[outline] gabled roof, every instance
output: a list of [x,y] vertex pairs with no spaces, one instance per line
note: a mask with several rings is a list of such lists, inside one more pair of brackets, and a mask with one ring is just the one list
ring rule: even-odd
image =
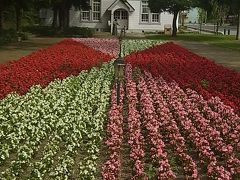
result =
[[128,0],[117,0],[113,2],[107,10],[112,10],[120,1],[124,4],[125,4],[129,11],[130,12],[132,12],[136,10],[126,1]]

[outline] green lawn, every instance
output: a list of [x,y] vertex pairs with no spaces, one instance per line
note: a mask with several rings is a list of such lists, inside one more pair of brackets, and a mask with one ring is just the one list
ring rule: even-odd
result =
[[33,52],[39,49],[46,48],[64,39],[65,38],[55,38],[41,37],[43,38],[37,37],[33,37],[28,40],[22,42],[10,43],[6,45],[2,46],[0,46],[0,64],[6,63],[12,60],[16,60]]
[[210,42],[210,44],[225,48],[226,48],[239,51],[240,53],[240,41],[233,40],[235,41],[226,41],[214,42]]
[[206,42],[213,45],[226,48],[235,50],[240,51],[240,41],[235,40],[235,36],[214,35],[208,34],[189,33],[184,33],[186,34],[179,34],[177,35],[179,36],[175,37],[164,35],[152,35],[146,34],[146,38],[149,39],[165,40],[176,41],[193,41],[202,42]]

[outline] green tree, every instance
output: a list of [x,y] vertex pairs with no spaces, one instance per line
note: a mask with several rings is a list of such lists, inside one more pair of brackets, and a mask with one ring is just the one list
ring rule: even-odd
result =
[[228,4],[224,1],[220,0],[211,0],[210,3],[211,11],[211,15],[214,21],[214,24],[218,25],[217,26],[216,30],[215,31],[216,34],[218,34],[219,26],[220,25],[222,24],[226,16],[230,9]]
[[230,0],[230,4],[232,9],[235,15],[236,14],[237,16],[237,29],[236,40],[240,40],[240,0]]
[[193,6],[195,5],[195,1],[193,0],[149,0],[149,8],[150,8],[152,12],[161,12],[165,11],[173,14],[173,21],[172,25],[173,29],[172,35],[174,38],[177,34],[177,20],[179,12],[186,10],[188,10]]
[[233,12],[237,17],[237,29],[236,40],[239,40],[240,38],[240,0],[198,0],[198,6],[203,8],[210,12],[214,11],[213,3],[214,1],[221,7],[218,9],[224,9],[224,6],[226,10],[227,9],[231,8]]
[[0,32],[3,28],[3,24],[4,20],[3,14],[5,10],[9,7],[10,4],[11,6],[12,1],[10,0],[0,0]]
[[34,6],[35,1],[33,0],[13,0],[13,5],[15,9],[16,17],[16,29],[17,31],[21,31],[22,18],[23,16],[24,11],[26,11],[30,9],[30,8]]
[[49,9],[50,7],[53,11],[53,27],[57,27],[58,24],[60,28],[63,29],[69,26],[69,11],[71,7],[78,8],[76,9],[86,8],[90,8],[89,5],[89,0],[46,0],[48,1]]
[[207,15],[207,11],[203,10],[205,9],[199,8],[198,9],[198,20],[200,27],[200,34],[202,30],[202,25],[205,21],[206,24]]

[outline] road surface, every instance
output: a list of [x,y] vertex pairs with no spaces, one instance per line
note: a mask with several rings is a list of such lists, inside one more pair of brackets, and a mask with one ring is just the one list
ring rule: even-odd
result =
[[[228,30],[230,30],[230,35],[236,35],[237,31],[237,26],[223,26],[219,27],[219,32],[224,34],[224,29],[226,29],[226,33],[228,34]],[[217,28],[213,26],[215,25],[209,24],[205,24],[207,25],[202,25],[202,29],[205,30],[214,32],[214,29]],[[194,29],[198,28],[199,30],[200,26],[199,24],[187,24],[187,27],[192,28],[196,28]]]

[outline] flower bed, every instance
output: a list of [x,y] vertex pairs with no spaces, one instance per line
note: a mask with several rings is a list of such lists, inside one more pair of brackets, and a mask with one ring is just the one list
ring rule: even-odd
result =
[[240,74],[234,71],[217,64],[205,58],[196,55],[179,46],[172,43],[168,43],[161,45],[157,46],[147,49],[143,51],[132,54],[126,57],[126,61],[130,63],[135,67],[136,66],[140,67],[141,69],[148,70],[156,77],[161,76],[169,82],[176,81],[184,89],[188,88],[192,88],[202,95],[205,99],[209,99],[213,96],[217,96],[221,98],[224,103],[234,108],[236,113],[240,114]]
[[135,52],[141,51],[145,49],[147,49],[151,47],[153,47],[157,45],[165,43],[164,41],[154,40],[123,40],[122,45],[122,51],[121,53],[122,57],[126,56]]
[[[104,64],[101,69],[94,68],[88,73],[84,71],[78,76],[52,82],[44,89],[38,86],[31,88],[29,92],[24,96],[19,96],[15,94],[10,95],[5,99],[0,102],[0,110],[1,114],[0,123],[0,136],[1,142],[0,147],[0,166],[1,168],[0,179],[13,179],[17,178],[24,179],[32,178],[41,179],[49,178],[56,179],[74,178],[81,177],[84,179],[93,179],[96,177],[98,154],[102,138],[104,124],[111,91],[110,89],[113,76],[113,69],[112,64]],[[25,175],[26,169],[28,173]]]
[[24,94],[28,91],[31,86],[36,85],[40,85],[44,87],[54,80],[59,78],[63,79],[71,75],[77,75],[83,70],[87,70],[95,66],[99,65],[103,62],[109,61],[112,57],[108,55],[102,53],[75,41],[71,40],[65,40],[46,49],[40,50],[28,56],[22,58],[17,61],[14,61],[8,64],[0,66],[0,99],[4,98],[8,94],[12,92],[16,92],[20,94]]
[[[168,83],[161,77],[154,79],[149,72],[145,72],[145,75],[139,77],[137,82],[138,86],[138,92],[140,100],[141,113],[143,121],[142,125],[133,127],[139,127],[139,133],[145,129],[148,131],[143,137],[149,143],[150,149],[145,149],[145,151],[149,151],[151,156],[153,165],[155,168],[155,177],[161,179],[174,179],[178,175],[171,169],[175,169],[177,165],[169,162],[169,156],[175,156],[181,159],[183,171],[183,176],[188,179],[197,179],[203,176],[204,171],[209,178],[218,179],[231,179],[240,174],[239,147],[239,134],[237,125],[240,119],[237,115],[230,111],[228,106],[222,104],[222,102],[214,98],[208,102],[195,92],[188,88],[186,93],[179,87],[177,83]],[[218,127],[223,127],[226,121],[233,119],[239,120],[227,127],[232,130],[227,131]],[[219,118],[219,124],[214,123],[212,119],[206,119],[206,110],[212,115]],[[221,112],[227,112],[228,115],[224,121]],[[128,84],[127,89],[134,88],[134,84]],[[168,154],[169,149],[173,149],[173,154]],[[147,174],[146,168],[141,174]],[[132,145],[130,140],[130,145]]]
[[108,54],[112,56],[113,57],[117,58],[119,54],[119,50],[120,46],[118,42],[119,42],[118,39],[108,39],[90,38],[73,38],[74,41],[83,43],[84,44],[98,51],[100,51],[106,54]]
[[[63,41],[45,50],[39,51],[16,62],[6,65],[1,65],[0,87],[4,85],[2,98],[13,90],[26,95],[21,96],[15,93],[9,95],[0,101],[0,179],[104,179],[108,180],[123,179],[218,179],[226,180],[240,178],[240,116],[236,113],[239,109],[239,90],[235,84],[239,85],[239,73],[232,71],[194,54],[172,43],[156,45],[160,42],[144,41],[124,41],[123,54],[134,53],[126,57],[127,65],[125,69],[125,79],[120,85],[120,105],[117,104],[117,95],[116,82],[113,82],[114,71],[113,62],[103,63],[98,60],[107,61],[116,55],[117,49],[116,40],[82,39],[75,39]],[[112,51],[108,50],[107,42],[112,47]],[[137,51],[148,47],[151,48],[141,51]],[[31,86],[38,83],[42,86]]]

